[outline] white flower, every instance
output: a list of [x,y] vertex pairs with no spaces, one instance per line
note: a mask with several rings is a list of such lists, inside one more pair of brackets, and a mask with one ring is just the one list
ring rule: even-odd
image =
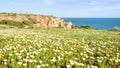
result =
[[87,68],[99,68],[96,66],[92,66],[94,65],[90,66],[88,64]]
[[4,62],[5,65],[7,65],[7,62]]
[[99,68],[97,66],[93,66],[92,64],[91,68]]
[[14,54],[17,55],[19,55],[19,53]]
[[67,68],[70,68],[72,66],[70,65],[66,65]]
[[117,58],[115,61],[116,63],[120,62],[120,59]]
[[9,54],[9,56],[12,56],[12,54]]
[[57,53],[53,53],[56,55],[57,55]]
[[37,68],[41,68],[40,65],[37,65]]
[[61,54],[61,56],[64,56],[64,54]]
[[23,59],[23,61],[28,62],[28,59]]
[[82,58],[82,60],[87,60],[84,58]]
[[17,62],[17,64],[22,65],[22,62]]
[[112,61],[111,57],[109,60]]
[[75,49],[71,48],[72,51]]
[[80,64],[78,62],[74,62],[75,64],[79,66]]
[[78,58],[75,58],[76,61]]
[[80,66],[86,66],[82,63],[79,63]]
[[19,56],[17,57],[21,59],[22,57],[23,56]]
[[90,56],[91,59],[96,59],[94,57]]
[[97,61],[101,63],[102,61],[103,60],[99,60]]
[[14,61],[14,59],[11,59],[11,61]]
[[32,55],[29,56],[32,58],[34,58],[34,56]]
[[52,60],[54,62],[56,62],[56,58],[54,56]]
[[43,59],[47,58],[45,57],[44,55]]
[[81,57],[83,54],[84,53],[80,53]]
[[60,56],[58,56],[58,60],[61,60]]
[[39,62],[42,63],[44,61],[40,60]]
[[26,62],[25,64],[24,62],[23,66],[27,66]]
[[38,61],[34,60],[32,60],[36,63]]
[[34,62],[32,61],[34,60],[29,60],[30,63]]
[[45,67],[47,65],[43,64],[42,63],[42,67]]
[[73,60],[70,60],[70,64],[73,65],[75,64]]

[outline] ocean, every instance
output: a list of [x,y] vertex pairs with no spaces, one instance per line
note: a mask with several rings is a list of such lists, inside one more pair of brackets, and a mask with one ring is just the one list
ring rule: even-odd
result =
[[105,30],[113,29],[111,28],[116,27],[120,27],[120,18],[63,18],[65,22],[67,22],[71,21],[72,22],[74,26],[80,26],[87,25],[92,27],[93,28],[97,28]]

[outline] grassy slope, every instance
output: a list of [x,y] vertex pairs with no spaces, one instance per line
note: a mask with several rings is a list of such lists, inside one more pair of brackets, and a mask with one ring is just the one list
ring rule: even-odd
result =
[[[7,20],[1,20],[0,18],[0,29],[3,28],[1,29],[6,28],[11,28],[9,27],[18,28],[22,28],[26,26],[26,25],[30,25],[29,26],[33,24],[35,19],[29,17],[32,16],[37,16],[37,14],[24,14],[10,13],[0,13],[0,17],[3,18],[9,18],[7,17],[11,18],[11,20],[5,19]],[[26,21],[20,21],[19,18],[18,19],[19,21],[16,21],[15,18],[20,16],[22,16],[24,18],[28,19],[28,21],[24,20]],[[3,25],[4,25],[4,26],[3,27]]]
[[[20,62],[27,65],[23,67],[29,66],[31,68],[39,66],[44,66],[44,63],[46,67],[62,67],[69,66],[82,67],[80,68],[85,67],[85,68],[90,65],[95,66],[102,68],[109,68],[115,66],[119,66],[120,58],[120,32],[107,31],[99,30],[80,29],[77,29],[65,30],[61,28],[53,29],[55,28],[47,29],[39,29],[35,28],[37,29],[10,29],[0,30],[0,66],[5,67],[7,66],[12,67],[17,67],[15,68],[21,67],[21,64],[18,63]],[[23,59],[27,59],[29,61],[24,61]],[[13,55],[9,57],[9,58],[7,57],[11,54]],[[3,64],[6,62],[8,64]],[[60,57],[60,61],[59,59],[58,57]],[[42,61],[42,63],[40,62],[38,61]],[[6,59],[7,61],[4,60]]]

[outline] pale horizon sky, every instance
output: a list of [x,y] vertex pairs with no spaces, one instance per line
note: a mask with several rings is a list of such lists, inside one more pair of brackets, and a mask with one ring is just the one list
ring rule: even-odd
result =
[[7,12],[24,13],[29,13],[38,14],[47,15],[51,15],[59,17],[100,17],[107,18],[105,17],[114,18],[120,18],[120,0],[4,0],[0,1],[0,12]]

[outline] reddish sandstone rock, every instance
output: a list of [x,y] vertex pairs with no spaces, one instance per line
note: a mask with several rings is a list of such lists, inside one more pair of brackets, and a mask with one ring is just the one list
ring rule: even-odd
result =
[[[36,20],[37,24],[36,24],[38,28],[38,26],[39,25],[39,27],[64,27],[64,21],[59,18],[55,17],[49,17],[41,16],[37,16]],[[39,23],[39,24],[38,24],[38,23]]]
[[38,16],[37,19],[37,25],[38,27],[43,26],[44,27],[48,27],[48,21],[49,21],[46,17],[42,16]]
[[73,25],[72,26],[72,22],[69,22],[65,24],[64,28],[67,29],[71,29]]

